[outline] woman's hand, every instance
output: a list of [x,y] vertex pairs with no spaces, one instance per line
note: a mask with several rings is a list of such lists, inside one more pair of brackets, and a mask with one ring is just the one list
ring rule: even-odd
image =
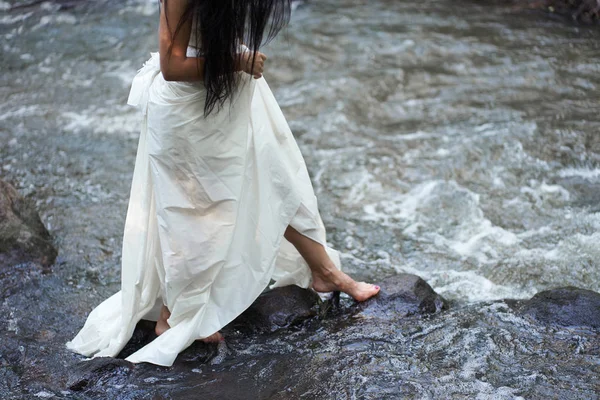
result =
[[241,54],[241,70],[249,74],[252,74],[255,79],[261,79],[264,68],[264,61],[268,58],[264,54],[260,52],[256,52],[255,58],[252,51],[246,51]]

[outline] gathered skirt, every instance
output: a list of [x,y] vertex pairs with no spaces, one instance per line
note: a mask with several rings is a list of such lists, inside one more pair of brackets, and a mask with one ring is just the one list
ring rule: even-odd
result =
[[265,79],[255,79],[240,71],[242,83],[229,104],[205,118],[203,114],[206,93],[202,83],[165,81],[160,73],[158,53],[152,53],[150,58],[138,72],[133,81],[128,103],[141,109],[142,121],[123,239],[121,289],[90,312],[82,329],[66,347],[87,357],[116,356],[130,339],[139,319],[157,320],[162,304],[170,310],[169,329],[125,359],[134,363],[147,362],[170,367],[179,353],[198,339],[206,337],[218,331],[247,309],[272,280],[271,288],[293,284],[306,288],[311,286],[311,270],[293,245],[285,239],[284,232],[289,225],[305,236],[321,244],[337,267],[341,268],[339,253],[327,245],[325,231],[305,162],[290,129]]

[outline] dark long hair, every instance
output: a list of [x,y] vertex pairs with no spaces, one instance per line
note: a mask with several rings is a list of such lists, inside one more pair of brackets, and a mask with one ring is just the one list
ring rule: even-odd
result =
[[[172,39],[176,36],[184,23],[190,19],[196,23],[191,26],[199,43],[194,44],[199,49],[197,56],[205,58],[204,67],[204,84],[207,92],[203,115],[207,116],[215,109],[220,110],[227,100],[231,99],[239,84],[239,76],[235,71],[239,41],[243,41],[252,52],[253,61],[259,48],[274,38],[279,31],[289,22],[291,6],[291,0],[190,0],[172,35]],[[166,15],[167,0],[163,0]]]

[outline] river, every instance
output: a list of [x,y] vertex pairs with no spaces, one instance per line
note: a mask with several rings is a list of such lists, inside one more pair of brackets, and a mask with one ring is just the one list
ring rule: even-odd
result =
[[[263,50],[269,56],[264,73],[290,125],[307,163],[331,245],[341,252],[344,269],[358,278],[376,281],[402,271],[420,275],[456,309],[508,298],[525,300],[543,289],[569,285],[600,292],[600,30],[494,2],[456,1],[319,0],[295,3],[290,26]],[[56,347],[73,336],[91,308],[119,289],[121,239],[139,131],[140,114],[125,104],[132,77],[157,46],[157,1],[130,0],[119,2],[31,2],[0,1],[1,70],[0,85],[0,176],[36,202],[42,219],[54,237],[60,254],[51,277],[43,277],[36,287],[46,299],[51,343]],[[459,377],[453,377],[430,395],[482,393],[490,396],[516,396],[520,391],[487,391],[477,386],[461,389]],[[19,318],[17,305],[34,304],[23,299],[3,306],[11,312],[15,336],[27,337],[26,321]],[[42,390],[43,385],[20,383],[22,390]],[[62,356],[61,360],[75,361],[75,356]]]

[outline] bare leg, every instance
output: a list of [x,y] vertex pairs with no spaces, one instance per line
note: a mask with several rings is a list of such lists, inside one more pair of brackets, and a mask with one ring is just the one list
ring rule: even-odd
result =
[[[159,336],[163,333],[170,328],[166,320],[170,317],[170,313],[167,307],[163,305],[161,309],[160,316],[157,322],[155,329],[155,333]],[[224,340],[222,335],[219,331],[209,336],[199,340],[206,343],[215,343]]]
[[167,307],[163,305],[161,309],[160,315],[155,328],[155,333],[159,336],[163,333],[170,328],[166,320],[170,317],[170,313]]
[[322,245],[303,235],[289,225],[284,234],[285,238],[292,243],[310,267],[313,279],[313,289],[319,292],[341,291],[348,294],[358,301],[363,301],[377,294],[380,290],[379,286],[363,282],[358,282],[337,268],[326,252]]

